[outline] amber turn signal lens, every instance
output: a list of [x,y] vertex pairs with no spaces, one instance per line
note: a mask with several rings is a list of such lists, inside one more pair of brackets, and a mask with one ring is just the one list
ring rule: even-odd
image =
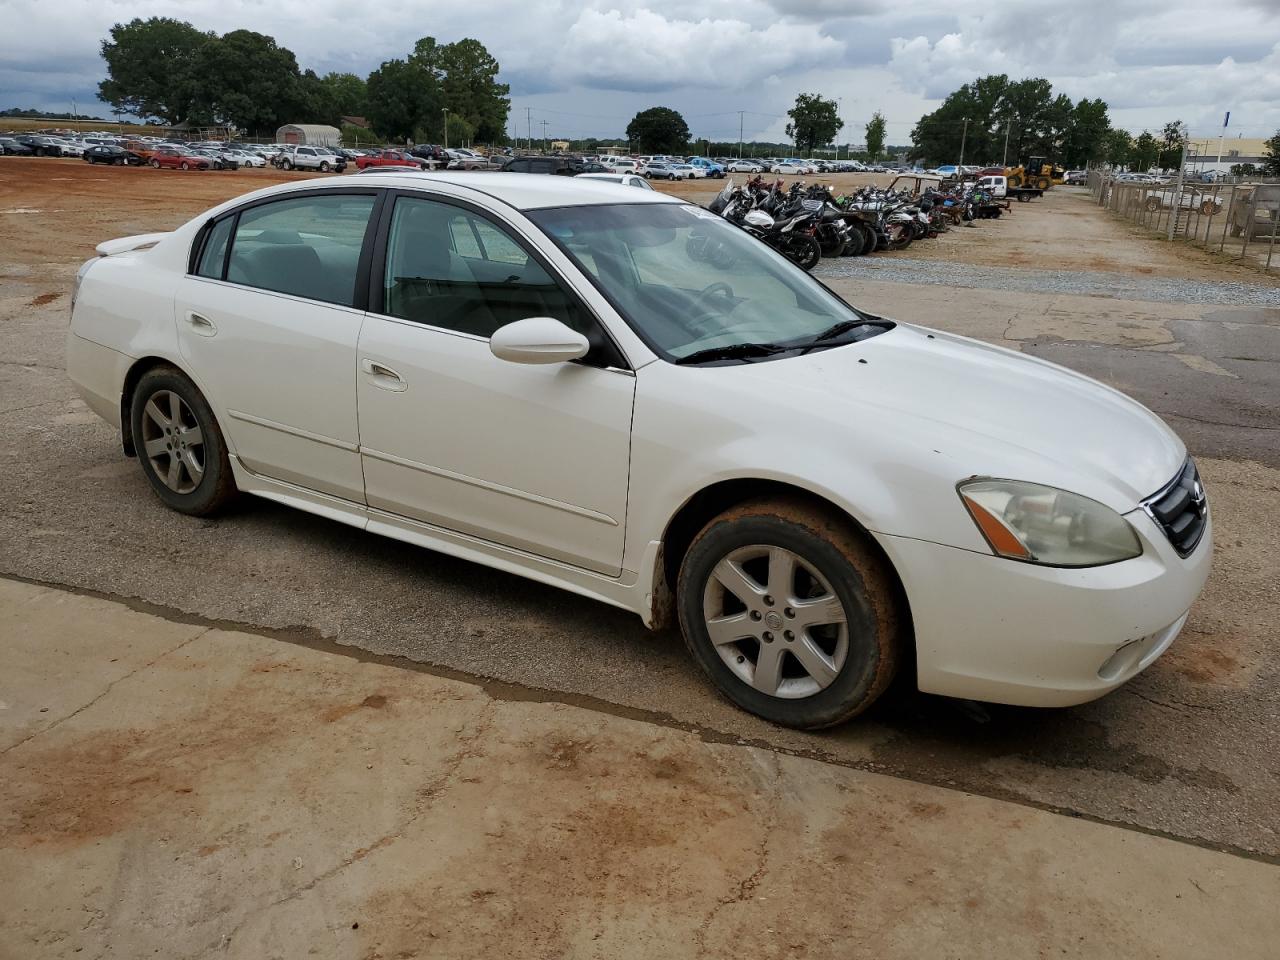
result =
[[1018,559],[1032,559],[1032,555],[1017,537],[995,516],[969,496],[962,493],[962,498],[978,526],[991,547],[997,554]]

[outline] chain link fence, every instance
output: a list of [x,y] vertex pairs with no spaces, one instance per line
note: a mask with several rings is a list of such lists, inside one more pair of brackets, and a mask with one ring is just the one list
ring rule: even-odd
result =
[[1158,183],[1121,180],[1110,172],[1091,170],[1088,176],[1088,186],[1096,202],[1121,217],[1173,240],[1182,240],[1240,262],[1256,265],[1266,272],[1280,272],[1280,254],[1276,248],[1280,233],[1280,179],[1261,179],[1248,182],[1207,184],[1171,181]]

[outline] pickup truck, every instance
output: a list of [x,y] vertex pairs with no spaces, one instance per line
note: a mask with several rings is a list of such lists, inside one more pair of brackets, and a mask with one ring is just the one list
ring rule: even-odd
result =
[[342,172],[347,166],[347,159],[324,146],[303,146],[291,145],[281,150],[273,162],[283,170],[301,169],[325,172],[333,171]]
[[422,169],[428,169],[428,161],[403,151],[393,150],[383,150],[374,152],[358,157],[355,162],[358,169],[363,170],[373,167],[402,167],[407,166]]

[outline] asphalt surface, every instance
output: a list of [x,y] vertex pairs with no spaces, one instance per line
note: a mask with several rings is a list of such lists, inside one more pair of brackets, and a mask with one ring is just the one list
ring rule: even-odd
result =
[[[217,520],[194,520],[166,511],[149,491],[135,463],[122,457],[117,437],[78,401],[62,370],[67,298],[79,251],[33,256],[23,244],[21,219],[0,220],[19,240],[0,259],[0,573],[136,600],[203,619],[278,629],[280,641],[309,635],[511,685],[533,698],[559,699],[696,729],[709,739],[746,740],[780,750],[1050,808],[1269,859],[1280,858],[1275,810],[1280,808],[1280,703],[1276,685],[1280,614],[1280,461],[1277,456],[1280,310],[1011,290],[1005,284],[957,291],[940,284],[842,280],[837,285],[873,309],[1027,350],[1122,386],[1170,418],[1201,461],[1218,525],[1214,574],[1179,643],[1149,671],[1111,697],[1059,712],[990,707],[919,695],[904,685],[862,720],[819,736],[780,730],[732,709],[700,678],[676,634],[652,635],[631,615],[508,575],[380,538],[262,501],[246,500]],[[1036,214],[1052,232],[1058,210],[1047,203]],[[137,230],[111,230],[99,209],[96,239]],[[1093,229],[1112,231],[1105,213],[1094,211]],[[1079,219],[1062,244],[1078,243]]]

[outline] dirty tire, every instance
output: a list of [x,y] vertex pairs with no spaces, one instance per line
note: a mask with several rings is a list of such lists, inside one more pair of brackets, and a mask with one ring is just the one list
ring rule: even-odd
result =
[[1150,212],[1154,212],[1160,209],[1162,205],[1161,199],[1156,196],[1149,196],[1146,200],[1144,205],[1146,210]]
[[[138,459],[144,474],[156,495],[174,511],[194,516],[207,516],[215,513],[236,495],[237,491],[224,439],[209,404],[194,383],[182,372],[171,366],[159,366],[144,373],[133,393],[130,411],[131,428]],[[203,476],[193,490],[182,494],[170,489],[159,476],[144,448],[144,413],[147,403],[154,395],[166,392],[176,394],[194,416],[203,438]]]
[[1200,205],[1200,213],[1204,216],[1212,216],[1217,212],[1215,202],[1212,200],[1204,200]]
[[[902,621],[895,579],[864,534],[839,512],[796,498],[768,498],[741,504],[712,519],[694,539],[681,564],[677,584],[677,608],[684,639],[694,659],[723,694],[738,706],[779,725],[800,729],[819,729],[844,722],[867,709],[889,686],[900,660]],[[783,547],[819,573],[842,604],[847,624],[847,655],[831,683],[808,696],[792,699],[762,693],[728,667],[711,641],[704,612],[704,592],[716,566],[733,551],[761,545]]]

